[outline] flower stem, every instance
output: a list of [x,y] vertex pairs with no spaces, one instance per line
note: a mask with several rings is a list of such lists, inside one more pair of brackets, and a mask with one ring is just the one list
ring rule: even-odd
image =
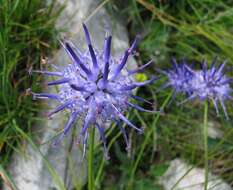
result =
[[208,186],[208,101],[206,101],[204,107],[204,117],[203,130],[204,146],[204,154],[205,164],[204,162],[205,168],[205,177],[204,190],[207,190]]
[[90,134],[89,143],[88,158],[88,190],[94,190],[94,185],[93,181],[94,183],[93,168],[93,162],[94,146],[94,142],[95,132],[95,128],[94,126],[91,130]]

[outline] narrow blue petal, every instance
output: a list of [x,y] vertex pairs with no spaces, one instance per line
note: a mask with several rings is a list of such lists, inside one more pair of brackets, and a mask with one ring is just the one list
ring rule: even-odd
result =
[[68,42],[65,42],[65,48],[68,53],[74,62],[78,64],[82,70],[86,73],[89,78],[91,78],[92,74],[90,70],[83,64],[77,55]]
[[134,50],[135,51],[137,45],[141,37],[140,35],[136,35],[136,36],[133,43],[132,44],[130,48],[130,49],[131,54]]
[[70,84],[70,87],[75,90],[78,91],[88,91],[82,86],[78,86],[74,84]]
[[59,71],[61,70],[61,67],[52,63],[50,63],[50,65],[54,70]]
[[43,93],[36,93],[32,92],[33,98],[34,99],[50,99],[59,100],[60,99],[59,95],[55,94]]
[[93,98],[90,100],[89,107],[89,108],[86,116],[84,121],[84,125],[82,129],[81,134],[83,134],[84,135],[89,127],[91,123],[93,123],[95,119],[96,111],[96,107],[94,103]]
[[[83,58],[83,52],[78,48],[70,41],[69,42],[70,46],[72,47],[79,58]],[[66,49],[65,44],[62,43],[64,42],[60,42],[62,46],[66,51],[69,55],[70,55],[68,51]]]
[[120,90],[125,91],[130,91],[138,87],[139,86],[135,84],[131,84],[133,85],[123,86],[121,87]]
[[86,149],[88,136],[88,132],[86,131],[84,135],[83,142],[83,152],[82,159],[84,159],[86,153]]
[[129,106],[136,109],[140,111],[151,113],[159,113],[159,111],[152,110],[148,110],[141,107],[130,102],[126,102]]
[[178,65],[176,60],[173,56],[172,59],[172,61],[171,62],[173,66],[173,67],[177,73],[178,71]]
[[114,120],[117,124],[117,127],[119,127],[124,138],[126,145],[126,150],[130,150],[131,147],[130,146],[126,131],[125,129],[121,124],[119,120],[114,119]]
[[[97,70],[98,70],[98,65],[96,56],[94,50],[92,46],[89,32],[85,24],[83,22],[83,26],[85,35],[89,50],[93,64],[93,68]],[[97,74],[98,76],[98,73]]]
[[63,78],[58,80],[52,81],[47,83],[48,86],[54,85],[58,85],[66,83],[67,83],[71,80],[68,78]]
[[69,105],[73,103],[72,99],[71,101],[67,101],[67,102],[61,105],[60,105],[57,107],[52,111],[48,114],[48,117],[51,117],[52,115],[61,111],[68,107]]
[[57,76],[61,77],[62,75],[62,73],[60,72],[56,72],[44,71],[36,70],[32,70],[32,72],[37,73],[43,74],[51,76]]
[[[226,95],[226,99],[228,99],[232,101],[233,101],[233,97],[229,95]],[[232,91],[232,89],[229,90]]]
[[206,60],[203,60],[201,63],[201,71],[202,69],[204,79],[206,80],[207,70],[207,64]]
[[124,55],[121,61],[121,62],[115,70],[114,73],[113,78],[112,76],[111,80],[115,80],[115,79],[119,74],[125,65],[127,61],[128,57],[130,54],[129,50],[126,50]]
[[192,74],[195,74],[195,72],[192,68],[185,64],[184,66],[186,70],[187,69],[188,72]]
[[69,131],[71,127],[72,127],[74,123],[77,119],[79,112],[77,111],[75,112],[73,112],[70,117],[66,125],[65,126],[64,131],[63,132],[65,136]]
[[201,68],[205,73],[207,70],[207,61],[205,60],[203,60],[201,64]]
[[159,73],[167,76],[168,75],[170,71],[164,70],[157,68],[154,69]]
[[94,74],[98,75],[98,69],[99,69],[96,56],[93,48],[92,45],[88,45],[89,50],[93,64],[93,67],[96,71],[96,73]]
[[216,112],[217,116],[219,116],[219,111],[217,101],[212,98],[213,99],[211,99],[214,105]]
[[62,135],[61,133],[57,139],[55,139],[55,140],[52,144],[55,148],[64,138],[65,136],[63,132]]
[[232,78],[228,78],[224,80],[219,83],[221,85],[223,85],[231,83],[233,80]]
[[221,99],[219,100],[224,112],[224,114],[227,120],[229,120],[228,114],[224,103],[224,100]]
[[191,96],[182,101],[176,104],[178,105],[178,106],[183,104],[187,102],[196,98],[196,96],[197,95],[193,94]]
[[186,64],[186,60],[183,56],[181,59],[181,61],[182,65]]
[[155,81],[156,80],[158,79],[155,77],[154,77],[149,80],[143,81],[145,82],[140,82],[134,83],[130,85],[126,86],[122,86],[120,89],[120,90],[127,91],[134,89],[138,87],[140,87],[151,83]]
[[128,125],[141,133],[143,132],[143,130],[138,128],[133,124],[123,115],[121,113],[113,104],[111,104],[114,109],[115,110],[118,117],[124,122]]
[[149,104],[152,105],[152,103],[146,100],[145,99],[138,96],[136,96],[132,94],[131,93],[130,97],[141,102],[144,102]]
[[104,52],[104,65],[103,80],[103,85],[105,86],[107,82],[108,78],[109,70],[109,61],[111,49],[111,39],[112,37],[110,36],[108,37],[107,37],[105,41]]
[[66,124],[62,134],[61,134],[57,140],[55,140],[54,145],[55,146],[59,144],[67,134],[73,125],[76,120],[77,120],[78,112],[73,112],[70,116],[70,117],[67,123]]
[[92,44],[91,43],[89,32],[85,24],[83,22],[82,26],[83,24],[83,27],[86,39],[88,45]]
[[133,54],[131,53],[135,50],[138,40],[139,40],[139,36],[137,36],[134,41],[130,48],[127,50],[125,52],[120,64],[118,66],[115,70],[112,78],[110,79],[113,80],[119,75],[119,74],[125,65],[127,61],[130,54]]
[[224,69],[225,65],[227,62],[227,60],[226,60],[221,64],[220,65],[217,70],[218,75],[219,74],[222,73],[223,69]]
[[157,89],[156,88],[156,92],[160,92],[160,91],[169,87],[170,85],[171,87],[171,83],[170,82],[166,82],[166,83],[162,85],[162,86]]
[[217,62],[217,56],[215,56],[211,64],[210,68],[211,70],[214,69]]
[[141,72],[152,63],[153,63],[153,60],[149,61],[149,62],[134,70],[130,71],[128,71],[128,74],[131,75],[136,73]]
[[104,152],[105,158],[106,160],[110,159],[108,152],[108,151],[106,144],[106,140],[104,132],[105,134],[104,129],[104,127],[101,127],[97,122],[96,125],[98,129],[100,136],[104,146]]
[[87,130],[89,127],[91,123],[92,117],[91,119],[89,115],[89,118],[87,115],[84,122],[84,125],[81,132],[83,136],[87,131]]

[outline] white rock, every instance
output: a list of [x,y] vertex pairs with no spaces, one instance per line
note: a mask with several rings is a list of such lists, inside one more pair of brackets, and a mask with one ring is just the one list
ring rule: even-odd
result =
[[223,137],[223,133],[218,126],[218,123],[217,123],[213,121],[209,121],[208,124],[208,136],[215,139],[221,139]]
[[[161,176],[160,182],[164,187],[165,190],[172,190],[170,189],[177,190],[204,190],[205,173],[205,169],[197,168],[193,166],[189,165],[183,161],[179,159],[174,159],[176,160],[171,161],[170,166],[162,178]],[[230,186],[217,176],[210,173],[209,174],[208,176],[209,180],[208,185],[208,189],[215,190],[229,190],[233,189]],[[179,183],[174,187],[174,186],[179,180]]]

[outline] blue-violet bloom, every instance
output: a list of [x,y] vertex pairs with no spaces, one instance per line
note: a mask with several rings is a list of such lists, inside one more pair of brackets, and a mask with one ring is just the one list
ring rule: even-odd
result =
[[[93,48],[88,29],[84,23],[83,27],[88,48],[88,50],[82,52],[69,41],[60,42],[71,59],[73,64],[67,64],[64,68],[53,71],[33,71],[35,72],[51,76],[59,77],[58,79],[47,83],[50,86],[58,85],[59,89],[57,94],[41,93],[32,93],[35,98],[56,100],[60,105],[48,114],[50,118],[54,114],[66,109],[69,110],[70,116],[65,126],[62,134],[56,142],[59,142],[70,130],[78,118],[82,118],[83,124],[78,141],[82,140],[83,146],[83,157],[85,154],[88,135],[88,129],[92,126],[98,129],[102,142],[103,142],[105,155],[108,156],[107,153],[106,141],[104,133],[105,129],[104,123],[105,124],[113,121],[119,123],[122,121],[139,132],[143,131],[130,122],[123,114],[131,107],[141,111],[154,112],[154,111],[145,109],[130,102],[130,98],[143,102],[147,102],[146,100],[140,97],[133,95],[133,90],[138,87],[146,85],[153,82],[155,78],[142,82],[134,82],[132,75],[141,71],[151,63],[151,61],[148,63],[134,70],[129,70],[123,69],[125,66],[129,56],[135,51],[135,48],[139,38],[137,37],[130,47],[125,51],[123,56],[119,59],[111,56],[111,44],[112,36],[106,34],[104,44],[103,50],[99,51]],[[130,147],[125,129],[120,124],[118,126],[122,133],[128,149]]]
[[192,80],[194,76],[193,72],[188,65],[187,65],[185,60],[184,59],[178,64],[175,58],[172,58],[172,62],[171,60],[172,65],[172,69],[168,70],[157,70],[161,73],[167,76],[168,80],[163,86],[162,88],[172,87],[173,91],[174,89],[173,95],[173,99],[177,93],[182,93],[186,95],[190,95],[192,93],[192,89],[190,87],[190,83]]
[[224,72],[224,68],[226,64],[226,60],[221,64],[218,66],[216,66],[216,59],[214,59],[209,69],[207,68],[207,64],[204,60],[201,64],[201,70],[193,72],[195,76],[194,76],[191,82],[191,88],[193,92],[189,99],[199,98],[201,101],[208,100],[212,101],[216,110],[217,115],[219,115],[218,103],[219,105],[219,102],[224,112],[226,118],[228,119],[228,116],[224,102],[227,100],[231,100],[233,99],[231,95],[232,91],[230,84],[232,82],[232,78],[226,76],[226,72]]
[[190,100],[196,99],[196,98],[202,101],[208,100],[213,102],[217,115],[219,115],[218,103],[220,103],[224,112],[226,118],[228,119],[228,116],[224,102],[227,100],[233,100],[231,95],[232,91],[230,84],[232,82],[232,78],[227,77],[224,71],[224,66],[225,68],[226,61],[216,67],[216,57],[212,63],[209,69],[208,69],[206,61],[201,62],[201,70],[195,70],[184,62],[178,65],[176,61],[177,60],[173,59],[173,69],[166,71],[161,71],[168,77],[168,81],[165,85],[165,87],[171,86],[176,93],[178,92],[186,94],[189,97],[180,103],[186,102]]

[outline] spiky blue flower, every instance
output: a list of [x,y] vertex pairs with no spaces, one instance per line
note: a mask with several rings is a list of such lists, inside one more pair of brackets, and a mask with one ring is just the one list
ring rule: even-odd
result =
[[201,70],[195,70],[190,67],[184,62],[178,65],[174,59],[173,62],[173,69],[166,71],[161,71],[168,76],[168,81],[165,85],[165,87],[170,86],[174,89],[175,93],[178,92],[186,94],[189,97],[180,103],[188,102],[189,100],[198,99],[202,101],[208,100],[213,102],[215,108],[218,116],[219,112],[218,106],[219,102],[222,107],[225,115],[228,120],[228,116],[224,102],[227,100],[233,100],[232,96],[231,98],[232,88],[230,87],[230,83],[232,80],[232,78],[227,77],[224,71],[224,67],[226,63],[226,61],[216,67],[216,57],[212,63],[209,69],[207,68],[207,64],[204,60],[201,64]]
[[192,93],[192,89],[190,87],[190,82],[192,79],[194,75],[192,71],[186,63],[187,62],[183,59],[181,63],[179,65],[176,60],[176,59],[173,58],[171,64],[172,62],[172,69],[164,71],[159,70],[161,72],[167,76],[168,80],[164,85],[163,88],[169,87],[169,86],[173,88],[174,92],[174,96],[175,95],[178,93],[190,94]]
[[193,99],[197,98],[201,100],[201,101],[208,100],[212,101],[215,107],[217,114],[219,114],[218,104],[220,104],[224,112],[226,118],[228,119],[228,116],[224,102],[227,100],[232,100],[233,98],[231,97],[232,89],[230,85],[232,78],[229,78],[224,71],[224,66],[225,68],[226,61],[225,61],[221,64],[218,66],[216,66],[216,59],[214,59],[209,69],[207,68],[207,64],[204,60],[201,64],[201,70],[193,72],[195,76],[194,76],[191,82],[191,87],[193,92],[189,99]]
[[[136,82],[132,79],[132,75],[142,70],[152,62],[150,62],[135,70],[127,71],[124,68],[129,57],[134,51],[139,38],[137,37],[130,47],[124,53],[123,57],[119,59],[111,56],[111,43],[112,37],[106,34],[103,51],[99,51],[93,48],[88,30],[85,24],[83,24],[84,31],[87,44],[88,50],[82,52],[71,43],[68,41],[60,42],[71,59],[73,64],[68,64],[62,69],[50,72],[51,71],[33,71],[35,72],[58,77],[58,79],[47,83],[50,86],[58,85],[59,89],[57,94],[39,93],[33,93],[34,98],[50,99],[58,101],[59,106],[49,113],[50,116],[63,110],[69,110],[70,116],[59,139],[59,141],[67,134],[74,125],[77,119],[81,117],[83,124],[80,134],[79,140],[82,139],[84,149],[83,150],[85,156],[85,149],[88,137],[88,129],[92,126],[97,128],[104,145],[105,153],[107,153],[106,142],[104,134],[105,128],[105,124],[114,121],[118,123],[122,121],[139,132],[142,132],[142,129],[138,128],[127,119],[123,114],[131,107],[143,111],[152,112],[130,102],[131,98],[139,101],[148,102],[142,98],[133,95],[133,90],[136,88],[153,82],[155,78],[142,82]],[[128,148],[129,148],[129,144],[125,130],[121,125],[118,125],[125,139]]]

